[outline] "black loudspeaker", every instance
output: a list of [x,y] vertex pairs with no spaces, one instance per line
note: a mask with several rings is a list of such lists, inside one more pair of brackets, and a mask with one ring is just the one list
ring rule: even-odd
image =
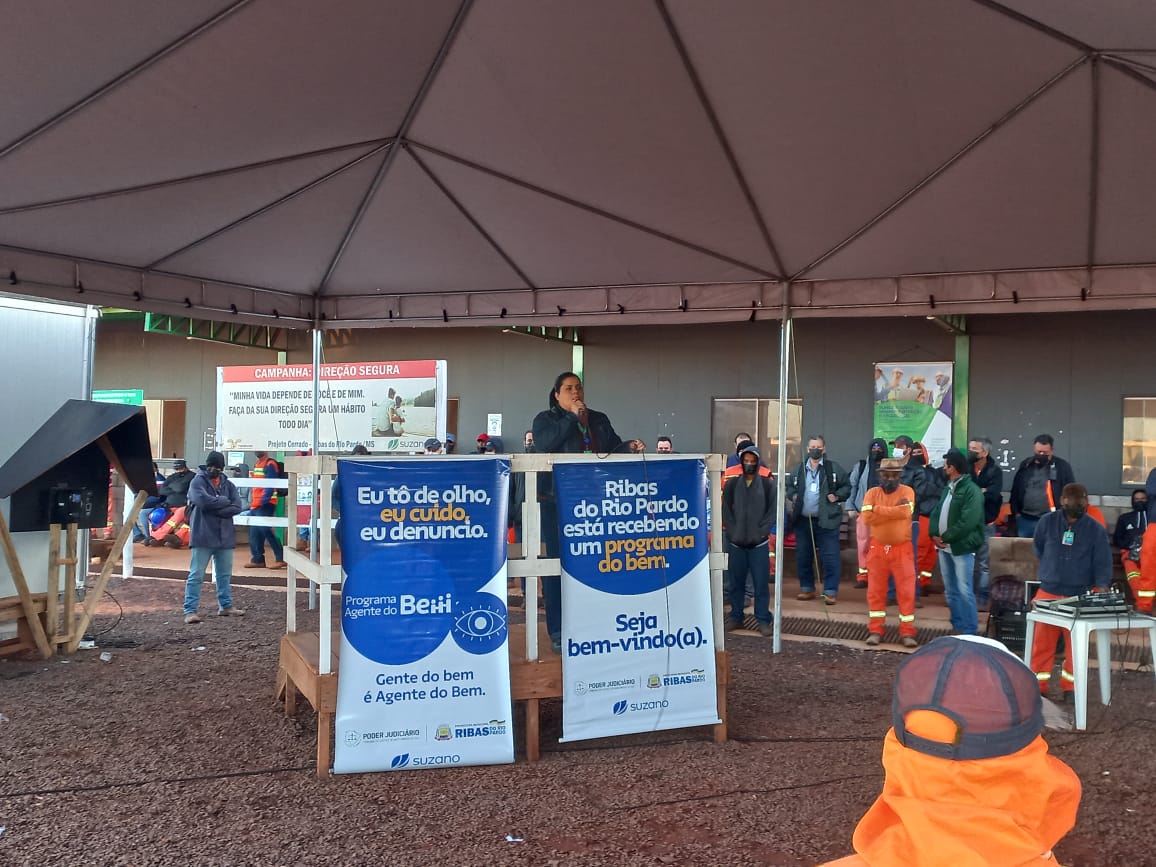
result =
[[11,531],[16,532],[47,530],[52,523],[64,525],[75,522],[82,530],[105,527],[108,520],[108,502],[110,464],[97,445],[90,445],[55,465],[12,495],[10,515]]

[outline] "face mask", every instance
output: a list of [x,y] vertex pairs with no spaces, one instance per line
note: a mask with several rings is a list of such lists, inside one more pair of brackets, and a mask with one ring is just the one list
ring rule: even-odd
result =
[[1044,466],[1050,462],[1050,458],[1046,455],[1040,454],[1035,454],[1034,459],[1035,463],[1040,466]]
[[524,451],[527,453],[532,453],[534,450],[534,445],[531,441],[531,443],[524,443]]
[[818,460],[822,458],[824,453],[822,448],[812,448],[808,450],[808,454],[811,459]]
[[1147,500],[1133,500],[1133,509],[1138,512],[1142,512],[1147,510],[1148,503]]
[[1069,504],[1063,506],[1063,510],[1066,516],[1071,519],[1078,519],[1087,513],[1087,506],[1083,504]]
[[899,484],[899,480],[881,480],[880,486],[886,494],[894,493],[898,488]]
[[980,458],[980,454],[975,451],[969,451],[967,454],[968,460],[973,463],[977,462]]
[[747,475],[754,475],[758,470],[758,463],[748,463],[744,462],[742,465],[743,473]]
[[892,449],[892,458],[902,459],[906,454],[906,449],[902,447],[897,446]]
[[206,474],[210,479],[214,479],[219,478],[222,474],[222,469],[211,467],[206,469]]
[[872,448],[870,451],[872,458],[881,459],[884,454],[884,450],[879,448]]

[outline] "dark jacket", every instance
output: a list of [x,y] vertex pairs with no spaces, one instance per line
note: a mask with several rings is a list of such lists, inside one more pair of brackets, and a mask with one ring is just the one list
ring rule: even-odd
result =
[[929,515],[935,501],[930,499],[926,469],[924,465],[916,463],[909,458],[902,470],[900,476],[900,484],[912,488],[915,494],[915,515]]
[[985,465],[981,471],[976,473],[974,464],[971,465],[971,476],[981,490],[983,498],[985,524],[990,524],[997,520],[1002,504],[1003,471],[989,454]]
[[[878,468],[882,460],[887,454],[887,441],[881,438],[874,438],[869,445],[868,457],[860,460],[854,465],[849,475],[851,490],[847,503],[847,509],[855,511],[861,510],[866,492],[872,487],[878,485]],[[871,449],[876,446],[880,448],[880,457],[876,459],[871,458]]]
[[[556,405],[537,414],[532,423],[535,451],[539,453],[556,453],[581,454],[587,450],[584,436],[580,429],[577,416]],[[588,408],[587,415],[590,441],[589,450],[597,454],[620,452],[629,452],[629,447],[614,430],[608,417],[603,413]],[[554,499],[552,473],[538,473],[538,499]]]
[[985,541],[983,503],[982,493],[970,476],[962,476],[957,483],[949,506],[946,532],[939,533],[940,517],[950,486],[945,485],[942,495],[929,516],[929,532],[932,537],[938,536],[951,547],[951,554],[958,555],[973,553],[979,549]]
[[[1069,463],[1061,458],[1053,456],[1052,460],[1047,466],[1052,494],[1052,499],[1055,509],[1059,509],[1063,486],[1075,482],[1074,474]],[[1035,458],[1030,457],[1022,461],[1013,480],[1010,498],[1010,508],[1013,515],[1022,514],[1024,497],[1026,487],[1027,475],[1024,471]]]
[[166,507],[175,509],[187,505],[189,489],[196,474],[190,470],[173,472],[158,489],[159,496],[163,497]]
[[[1070,526],[1064,511],[1055,511],[1043,516],[1037,525],[1033,539],[1033,548],[1040,562],[1039,575],[1042,590],[1062,596],[1080,595],[1093,587],[1107,588],[1111,582],[1113,562],[1106,531],[1097,521],[1086,514]],[[1063,545],[1063,535],[1070,528],[1073,534],[1071,545]]]
[[917,514],[923,517],[929,517],[940,499],[947,483],[942,468],[923,466],[923,480],[925,488],[925,494],[920,501]]
[[[819,527],[823,529],[838,529],[842,521],[843,503],[850,495],[850,482],[848,474],[839,464],[824,455],[819,476],[820,487],[817,520]],[[803,507],[803,490],[806,483],[805,466],[809,463],[809,459],[804,459],[786,479],[786,496],[791,505],[791,524],[801,516]],[[836,496],[836,502],[832,503],[828,499],[828,493]]]
[[756,474],[751,485],[746,485],[744,475],[733,476],[727,480],[722,493],[723,520],[729,542],[741,548],[750,548],[767,543],[769,535],[775,523],[776,489],[774,481],[766,476]]
[[196,474],[189,488],[189,498],[190,548],[235,548],[236,536],[232,518],[242,511],[242,502],[237,489],[230,480],[223,475],[219,479],[219,485],[215,487],[203,469]]
[[1113,545],[1117,548],[1125,551],[1131,547],[1133,543],[1141,538],[1149,522],[1147,511],[1138,512],[1134,509],[1119,515],[1112,538]]

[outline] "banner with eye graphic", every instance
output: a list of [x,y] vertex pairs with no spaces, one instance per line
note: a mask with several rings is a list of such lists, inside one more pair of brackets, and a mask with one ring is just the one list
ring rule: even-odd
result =
[[480,456],[475,459],[338,461],[337,500],[341,513],[341,549],[346,576],[341,603],[342,630],[337,704],[334,772],[342,773],[504,763],[514,761],[506,604],[508,460]]

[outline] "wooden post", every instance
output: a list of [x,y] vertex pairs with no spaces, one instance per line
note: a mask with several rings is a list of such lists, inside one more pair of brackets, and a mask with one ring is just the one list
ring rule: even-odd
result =
[[131,535],[135,519],[148,496],[146,491],[142,490],[137,493],[130,519],[124,523],[114,542],[112,551],[103,566],[95,586],[88,589],[81,617],[67,645],[67,653],[75,652],[91,620],[96,607],[107,586],[119,555]]
[[58,523],[51,523],[49,530],[50,537],[49,541],[46,609],[45,614],[46,628],[51,648],[55,652],[60,641],[59,614],[59,579],[61,540],[62,526]]
[[36,609],[19,561],[4,514],[0,510],[0,545],[3,549],[11,575],[21,601],[25,620],[36,644],[43,658],[48,659],[54,654]]
[[74,628],[76,624],[75,605],[75,595],[78,564],[78,524],[70,523],[67,528],[66,535],[66,558],[62,561],[65,567],[64,574],[64,597],[63,612],[64,618],[63,633],[69,643],[74,635]]

